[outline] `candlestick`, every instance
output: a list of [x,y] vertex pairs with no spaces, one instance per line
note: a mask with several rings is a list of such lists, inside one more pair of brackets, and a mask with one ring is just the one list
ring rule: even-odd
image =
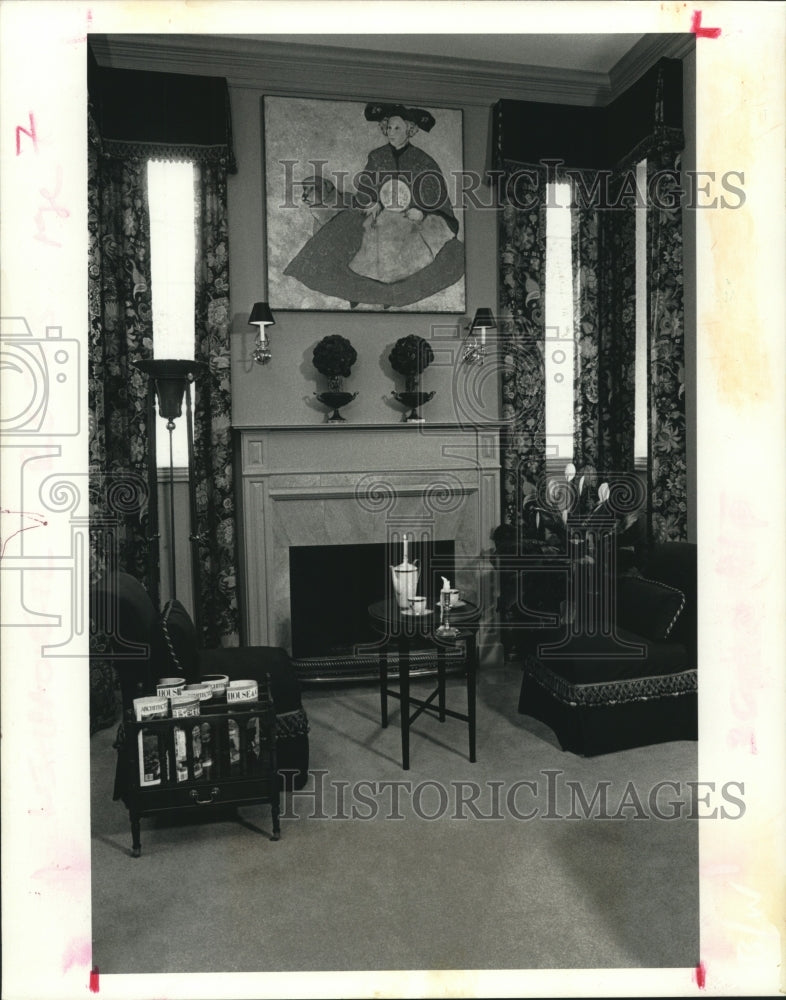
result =
[[406,533],[403,536],[403,562],[406,563],[408,562],[408,539]]
[[485,327],[481,327],[481,345],[485,347],[486,337],[486,329]]
[[435,634],[441,637],[456,638],[459,634],[459,630],[451,626],[449,620],[451,593],[450,581],[442,576],[443,586],[440,596],[440,625],[437,629]]

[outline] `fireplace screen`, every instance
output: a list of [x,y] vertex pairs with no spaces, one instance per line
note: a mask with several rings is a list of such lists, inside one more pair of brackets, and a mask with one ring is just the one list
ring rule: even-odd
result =
[[[378,544],[293,546],[289,548],[292,649],[294,658],[351,655],[357,645],[376,642],[380,637],[370,628],[367,609],[371,603],[392,596],[390,566],[402,562],[402,546]],[[442,577],[454,578],[454,545],[452,541],[410,542],[409,556],[421,569],[418,593],[427,597],[427,607],[434,608]]]

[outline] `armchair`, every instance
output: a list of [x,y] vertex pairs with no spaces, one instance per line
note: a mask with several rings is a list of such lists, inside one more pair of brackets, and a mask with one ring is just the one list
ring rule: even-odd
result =
[[[225,674],[231,679],[251,679],[263,685],[269,676],[276,723],[277,766],[280,774],[286,773],[286,782],[299,789],[306,783],[309,757],[308,721],[302,706],[299,682],[288,655],[283,649],[268,647],[199,649],[193,623],[180,601],[169,601],[160,616],[143,586],[128,574],[120,573],[102,582],[94,596],[93,618],[98,628],[111,636],[114,662],[119,678],[124,719],[133,719],[133,698],[155,694],[157,679],[182,675],[188,683],[196,683],[207,674]],[[123,768],[117,768],[114,798],[123,800],[126,792]]]

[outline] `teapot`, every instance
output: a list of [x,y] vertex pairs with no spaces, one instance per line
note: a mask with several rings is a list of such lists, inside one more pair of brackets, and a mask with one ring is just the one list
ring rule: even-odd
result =
[[404,548],[403,561],[396,566],[390,565],[393,587],[398,606],[401,610],[411,610],[410,600],[416,596],[420,570],[417,564],[417,560],[410,562],[408,558],[407,545],[407,539],[405,535],[404,542]]

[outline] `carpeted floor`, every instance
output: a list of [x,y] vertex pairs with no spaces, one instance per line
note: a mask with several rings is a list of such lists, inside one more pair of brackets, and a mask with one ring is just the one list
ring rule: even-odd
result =
[[[478,763],[469,764],[465,723],[422,716],[411,731],[411,771],[401,770],[397,703],[392,703],[391,727],[380,729],[378,692],[373,685],[306,688],[303,703],[311,722],[311,768],[317,772],[304,790],[286,803],[280,842],[271,842],[269,808],[258,806],[207,821],[142,820],[142,859],[130,858],[130,828],[123,803],[112,802],[114,728],[92,737],[92,811],[93,959],[103,974],[124,973],[435,969],[643,968],[696,966],[699,953],[698,824],[685,817],[665,820],[687,796],[686,782],[696,778],[697,744],[673,743],[588,759],[561,752],[550,730],[516,711],[521,672],[516,664],[484,669],[478,685]],[[464,709],[466,698],[460,678],[449,679],[449,704]],[[596,793],[606,794],[606,818],[598,818]],[[650,790],[664,780],[673,783],[654,798]]]

